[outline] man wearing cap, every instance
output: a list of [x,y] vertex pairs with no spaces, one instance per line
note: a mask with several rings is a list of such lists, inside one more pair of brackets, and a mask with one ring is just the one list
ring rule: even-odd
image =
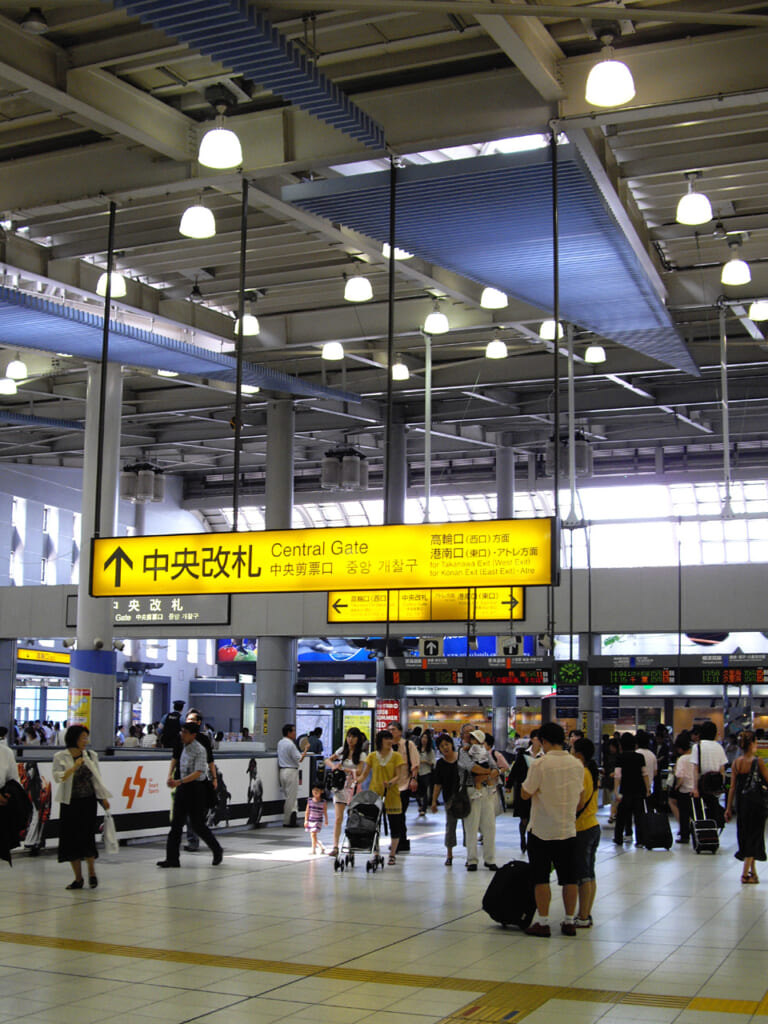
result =
[[207,756],[204,748],[197,740],[200,726],[195,722],[186,722],[181,725],[180,733],[183,746],[179,759],[179,779],[168,778],[168,787],[175,791],[170,830],[167,840],[165,859],[156,863],[161,868],[180,868],[179,854],[183,828],[188,815],[195,832],[213,852],[212,864],[216,866],[221,863],[223,856],[222,848],[206,824],[206,803],[205,782],[207,774]]
[[470,747],[459,752],[459,766],[469,777],[470,813],[464,821],[464,829],[467,854],[467,871],[478,871],[478,830],[483,834],[483,854],[485,866],[492,871],[497,871],[495,845],[496,824],[495,811],[496,789],[499,773],[485,744],[485,733],[481,728],[469,732]]

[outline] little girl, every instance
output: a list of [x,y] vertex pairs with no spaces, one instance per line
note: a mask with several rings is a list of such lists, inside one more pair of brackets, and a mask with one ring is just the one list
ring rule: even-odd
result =
[[319,834],[323,825],[328,825],[327,803],[324,797],[323,789],[317,785],[312,787],[312,796],[307,802],[305,813],[304,827],[310,833],[312,846],[310,851],[316,855],[318,846],[321,853],[325,853],[325,848],[319,838]]

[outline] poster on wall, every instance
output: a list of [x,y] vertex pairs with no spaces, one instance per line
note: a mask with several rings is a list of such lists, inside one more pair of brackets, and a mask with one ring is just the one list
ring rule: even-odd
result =
[[90,688],[74,688],[70,687],[68,693],[68,707],[67,720],[69,725],[77,724],[84,725],[90,729],[91,725],[91,700],[92,692]]
[[345,709],[343,711],[343,734],[346,735],[350,728],[357,727],[372,744],[375,738],[371,734],[372,713],[370,709]]
[[400,704],[397,699],[385,698],[381,699],[377,698],[375,712],[375,726],[376,732],[386,728],[387,724],[391,721],[398,720],[400,715]]

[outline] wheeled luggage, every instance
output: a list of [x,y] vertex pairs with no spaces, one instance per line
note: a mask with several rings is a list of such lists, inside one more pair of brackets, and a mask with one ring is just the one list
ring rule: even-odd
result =
[[691,821],[691,837],[693,848],[697,854],[704,852],[711,852],[715,854],[719,848],[719,829],[715,820],[706,818],[703,801],[701,797],[691,799],[692,816]]
[[636,816],[636,838],[637,844],[643,846],[648,850],[659,848],[670,850],[673,843],[673,838],[668,816],[653,810],[646,798],[643,803],[643,811]]
[[531,924],[535,913],[534,885],[531,867],[527,862],[514,860],[502,866],[495,873],[483,897],[482,906],[492,919],[505,927],[512,925],[524,930]]

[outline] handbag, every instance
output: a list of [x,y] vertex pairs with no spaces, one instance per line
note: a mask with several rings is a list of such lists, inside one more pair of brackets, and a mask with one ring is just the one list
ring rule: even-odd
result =
[[468,791],[466,785],[460,784],[450,799],[446,801],[446,811],[450,813],[454,818],[463,819],[469,816],[471,808],[471,799]]
[[211,810],[215,808],[217,803],[217,791],[213,784],[212,780],[209,778],[205,780],[205,805],[208,810]]
[[768,813],[768,786],[759,770],[756,757],[754,758],[746,781],[738,798],[754,809]]
[[117,836],[116,828],[112,814],[108,811],[105,811],[104,820],[102,828],[102,834],[105,850],[109,854],[116,854],[119,850],[119,844]]

